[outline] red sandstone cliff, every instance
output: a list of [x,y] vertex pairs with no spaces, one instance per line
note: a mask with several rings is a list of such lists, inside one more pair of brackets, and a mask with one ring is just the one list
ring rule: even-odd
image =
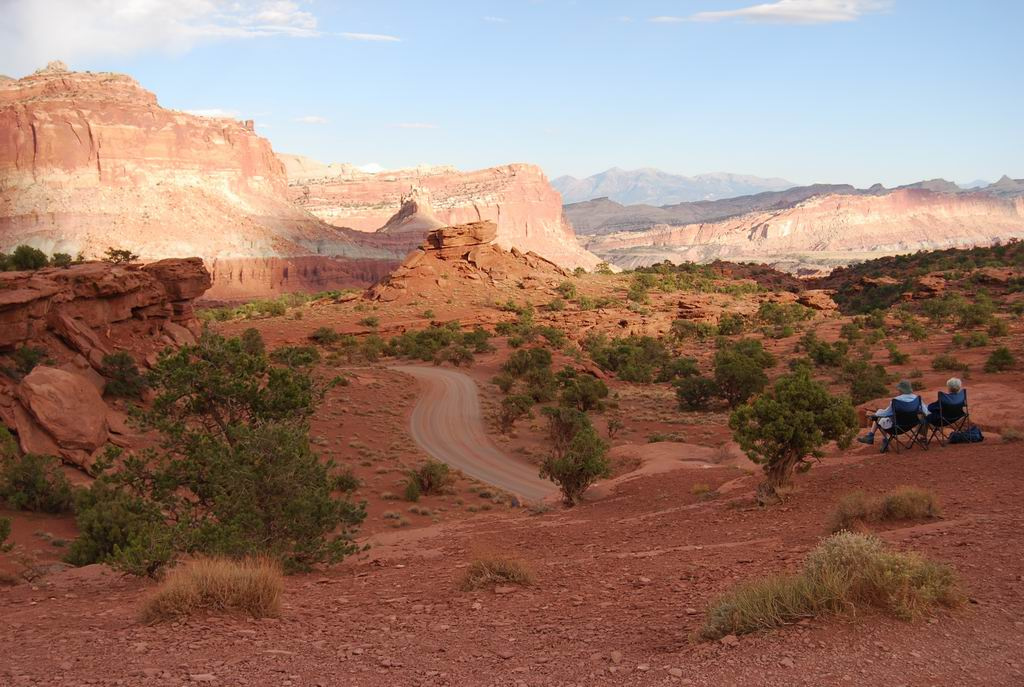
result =
[[[563,216],[560,196],[550,184],[540,168],[526,164],[513,164],[469,172],[459,172],[450,167],[425,167],[368,174],[346,165],[319,165],[307,159],[287,156],[291,182],[291,195],[296,204],[328,223],[367,232],[379,231],[401,210],[403,198],[414,188],[430,197],[430,221],[442,225],[456,225],[481,221],[493,221],[497,227],[497,244],[504,248],[531,251],[564,267],[594,267],[600,259],[579,247],[572,229]],[[387,230],[393,231],[394,222]]]
[[[289,201],[285,169],[267,140],[255,135],[251,122],[195,116],[159,107],[154,95],[127,76],[108,73],[70,72],[58,63],[22,79],[0,82],[0,251],[24,242],[46,251],[98,256],[110,245],[131,249],[145,259],[199,255],[216,268],[210,297],[248,297],[274,291],[355,285],[384,276],[405,254],[390,251],[356,233],[325,224]],[[239,274],[253,276],[240,288]]]
[[796,265],[809,263],[840,264],[862,257],[968,245],[987,245],[996,241],[1024,237],[1024,197],[999,197],[982,193],[942,193],[919,189],[901,189],[880,195],[822,194],[781,210],[753,212],[714,222],[676,226],[660,225],[648,230],[591,237],[585,242],[588,249],[625,268],[669,260],[673,261],[727,259],[767,262],[790,261]]

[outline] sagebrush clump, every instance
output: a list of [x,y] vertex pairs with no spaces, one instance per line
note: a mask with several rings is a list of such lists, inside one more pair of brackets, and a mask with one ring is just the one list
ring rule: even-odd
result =
[[146,623],[174,620],[199,614],[219,613],[240,614],[254,618],[277,617],[280,613],[280,601],[283,590],[282,570],[278,562],[264,558],[249,558],[238,560],[219,558],[201,558],[170,571],[157,589],[144,601],[141,611],[141,620]]

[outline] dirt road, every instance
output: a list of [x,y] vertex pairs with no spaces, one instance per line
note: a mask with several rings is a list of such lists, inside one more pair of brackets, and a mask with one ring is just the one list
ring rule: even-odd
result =
[[435,459],[442,461],[470,476],[510,492],[527,501],[539,501],[556,495],[557,489],[552,483],[539,477],[537,467],[522,460],[507,455],[492,443],[485,431],[475,382],[465,374],[440,367],[396,366],[396,370],[409,374],[419,381],[422,393],[411,415],[410,432],[414,441]]

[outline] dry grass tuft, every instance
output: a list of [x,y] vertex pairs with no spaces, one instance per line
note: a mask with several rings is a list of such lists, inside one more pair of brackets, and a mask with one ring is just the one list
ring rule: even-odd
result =
[[470,591],[500,584],[515,584],[523,586],[529,586],[533,584],[534,578],[533,572],[525,562],[515,558],[494,555],[475,559],[470,565],[463,577],[460,586],[463,591]]
[[729,634],[739,634],[774,628],[810,617],[847,612],[864,607],[877,608],[905,620],[917,618],[928,608],[936,606],[953,607],[963,601],[951,567],[922,558],[916,554],[893,551],[886,548],[879,538],[869,535],[841,532],[823,540],[808,556],[800,574],[772,577],[743,585],[719,599],[711,608],[701,633],[706,639],[717,639]]
[[203,613],[240,613],[256,618],[278,616],[280,609],[280,599],[283,587],[283,572],[278,562],[267,559],[253,559],[235,560],[219,558],[203,558],[170,571],[157,590],[145,600],[141,613],[143,622],[152,623]]
[[859,491],[852,492],[841,497],[831,518],[830,531],[853,530],[872,523],[927,519],[938,517],[941,513],[936,496],[930,491],[916,487],[904,486],[895,489],[880,497],[871,497]]
[[1003,443],[1016,443],[1024,440],[1024,432],[1019,428],[1015,428],[1011,427],[1004,430],[1001,436]]

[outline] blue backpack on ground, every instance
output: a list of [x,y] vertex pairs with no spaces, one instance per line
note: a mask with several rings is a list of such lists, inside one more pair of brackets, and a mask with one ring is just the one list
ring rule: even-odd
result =
[[978,426],[974,425],[966,429],[954,432],[950,434],[948,441],[950,444],[977,443],[984,441],[984,437],[981,430]]

